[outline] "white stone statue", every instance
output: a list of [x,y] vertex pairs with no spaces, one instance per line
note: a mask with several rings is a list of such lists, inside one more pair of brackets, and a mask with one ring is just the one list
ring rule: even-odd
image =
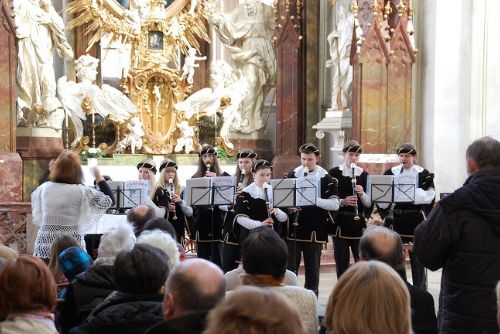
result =
[[262,128],[261,109],[265,97],[271,88],[275,85],[276,67],[276,61],[273,44],[275,22],[273,9],[260,1],[252,0],[245,0],[229,15],[214,12],[208,12],[209,21],[213,26],[222,43],[228,48],[235,66],[248,83],[249,90],[243,101],[240,116],[241,120],[237,130],[246,133],[251,133]]
[[[185,100],[174,105],[175,111],[184,111],[186,120],[202,112],[209,116],[213,116],[220,107],[221,103],[220,101],[223,96],[230,96],[235,101],[240,101],[246,96],[248,85],[243,77],[238,78],[231,66],[222,60],[218,60],[211,64],[210,71],[211,87],[202,89],[192,94]],[[241,108],[240,103],[235,103],[236,113]],[[237,87],[233,85],[238,82]]]
[[187,79],[187,83],[191,85],[192,83],[193,85],[193,75],[194,77],[195,68],[199,68],[199,64],[196,64],[196,61],[202,61],[207,59],[206,55],[201,57],[196,56],[196,49],[194,48],[189,48],[188,50],[188,54],[185,58],[185,62],[182,69],[183,71],[180,77],[180,81],[181,80]]
[[336,28],[329,34],[327,38],[329,45],[329,50],[331,59],[327,60],[326,67],[332,68],[332,108],[338,110],[343,110],[351,106],[352,78],[352,67],[350,64],[350,56],[354,23],[354,17],[350,9],[353,0],[338,0],[336,4],[337,8],[336,13],[337,13]]
[[179,123],[179,128],[181,132],[181,137],[178,138],[177,141],[176,145],[174,149],[175,152],[181,152],[184,148],[185,153],[189,154],[190,152],[194,151],[193,144],[194,131],[194,127],[190,126],[189,125],[187,121],[181,121],[180,125]]
[[66,76],[61,77],[58,81],[57,86],[57,91],[64,108],[75,127],[76,131],[76,135],[74,140],[71,145],[72,147],[76,145],[83,135],[83,127],[82,120],[86,120],[86,116],[81,105],[82,100],[86,97],[90,98],[94,112],[99,114],[103,117],[109,116],[119,123],[123,122],[136,112],[136,107],[132,103],[128,97],[118,90],[106,84],[102,84],[102,88],[94,84],[97,74],[96,70],[99,60],[93,57],[86,55],[82,55],[75,63],[76,76],[82,81],[79,84],[72,81],[68,81]]
[[129,124],[127,125],[128,133],[125,138],[118,143],[119,150],[124,150],[130,146],[132,154],[135,154],[135,149],[139,150],[142,148],[143,142],[142,138],[145,134],[143,124],[139,117],[135,116],[131,120]]
[[53,49],[55,48],[59,56],[68,60],[73,59],[73,52],[64,35],[64,24],[62,19],[57,13],[49,0],[13,0],[16,29],[16,34],[18,41],[17,97],[18,119],[19,126],[40,126],[51,127],[60,129],[64,115],[60,102],[56,97],[56,82],[53,65]]
[[158,112],[159,112],[159,109],[162,98],[161,95],[160,86],[156,85],[154,85],[153,90],[152,92],[156,101],[155,108],[156,108],[155,111]]
[[196,9],[198,5],[198,0],[191,0],[190,8],[188,12],[191,16],[192,15],[194,14]]

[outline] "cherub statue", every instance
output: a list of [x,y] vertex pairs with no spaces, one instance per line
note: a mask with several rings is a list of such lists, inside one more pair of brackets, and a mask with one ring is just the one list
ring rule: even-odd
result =
[[174,149],[175,152],[181,152],[184,147],[184,151],[188,154],[193,151],[194,151],[193,147],[194,127],[190,126],[189,125],[187,121],[183,121],[179,124],[179,128],[181,132],[181,137],[177,138],[177,143]]
[[125,150],[130,145],[132,155],[135,154],[135,149],[139,150],[142,148],[143,142],[142,138],[145,134],[142,122],[139,117],[135,116],[131,120],[127,127],[129,132],[124,139],[119,142],[118,146],[120,150]]
[[201,61],[208,59],[207,58],[206,56],[198,57],[196,55],[196,49],[192,48],[188,48],[188,54],[185,59],[185,62],[183,66],[183,72],[180,77],[180,80],[183,80],[187,78],[187,82],[191,85],[193,82],[193,78],[195,70],[195,68],[199,68],[199,64],[194,63],[198,60]]
[[83,127],[82,120],[86,120],[86,116],[81,105],[82,100],[86,97],[90,99],[94,111],[104,117],[110,116],[119,123],[122,123],[130,117],[130,115],[136,112],[136,108],[129,99],[128,97],[118,90],[106,84],[102,84],[102,88],[94,84],[96,78],[97,72],[98,59],[87,55],[82,55],[75,63],[76,76],[81,79],[80,83],[68,81],[66,76],[61,77],[58,81],[57,86],[57,92],[65,110],[75,127],[76,131],[75,139],[71,144],[72,148],[78,143],[83,135]]
[[167,34],[172,36],[175,39],[179,38],[182,34],[184,30],[185,26],[178,21],[177,17],[173,17],[170,22],[170,26],[167,32]]

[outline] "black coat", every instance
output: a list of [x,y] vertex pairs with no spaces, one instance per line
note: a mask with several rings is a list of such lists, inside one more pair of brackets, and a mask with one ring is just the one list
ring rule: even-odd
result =
[[414,334],[437,334],[437,323],[434,302],[432,295],[426,291],[412,285],[405,281],[409,291],[411,304],[412,328]]
[[422,264],[432,270],[443,268],[441,286],[438,320],[439,332],[444,334],[455,333],[497,334],[495,286],[500,277],[500,170],[476,172],[468,178],[463,187],[441,200],[431,212],[427,220],[416,228],[414,250]]
[[163,294],[127,295],[118,293],[117,297],[107,300],[95,309],[91,316],[89,322],[74,328],[70,332],[70,334],[142,334],[150,327],[163,320],[162,313],[162,306]]
[[63,334],[68,333],[70,329],[83,323],[94,308],[104,301],[109,294],[116,289],[113,281],[112,272],[112,265],[93,265],[84,272],[76,276],[76,278],[68,287],[61,314],[60,324]]
[[206,317],[208,312],[195,312],[186,315],[163,321],[157,324],[149,329],[144,333],[149,334],[160,334],[164,333],[173,334],[198,334],[203,332],[205,328],[206,324]]

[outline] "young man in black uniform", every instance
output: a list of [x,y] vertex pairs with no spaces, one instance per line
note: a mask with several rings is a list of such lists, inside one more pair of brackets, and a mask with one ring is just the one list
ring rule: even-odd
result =
[[[434,201],[435,193],[433,179],[434,175],[422,167],[415,164],[417,153],[415,146],[411,144],[401,144],[396,152],[399,157],[401,164],[385,171],[384,175],[391,175],[398,176],[402,174],[414,175],[416,179],[415,200],[413,203],[395,203],[391,211],[391,207],[384,208],[380,205],[381,210],[380,214],[384,219],[385,225],[395,231],[401,236],[403,243],[413,243],[414,233],[415,227],[421,223],[425,218],[425,216],[430,210]],[[411,266],[413,285],[422,289],[427,290],[427,279],[425,269],[411,250],[409,254]]]
[[344,145],[343,149],[344,163],[330,170],[329,174],[338,180],[338,187],[340,202],[340,208],[335,217],[335,229],[333,234],[334,254],[336,265],[337,279],[348,269],[350,259],[349,248],[351,249],[355,262],[359,261],[359,241],[366,227],[365,214],[367,210],[371,207],[371,201],[368,195],[364,191],[366,188],[368,173],[356,164],[362,151],[361,145],[356,140],[351,140]]
[[299,149],[301,161],[301,165],[295,168],[293,172],[289,173],[289,177],[296,178],[305,176],[317,178],[320,188],[320,195],[317,199],[316,205],[304,207],[293,210],[288,223],[287,236],[287,244],[289,251],[288,269],[297,273],[301,259],[301,253],[303,253],[305,272],[305,283],[304,287],[313,291],[318,295],[319,276],[320,260],[322,245],[328,243],[328,224],[332,224],[333,220],[330,211],[337,211],[339,207],[339,199],[337,195],[337,181],[329,175],[325,169],[316,164],[320,161],[320,153],[316,146],[312,144],[304,144]]

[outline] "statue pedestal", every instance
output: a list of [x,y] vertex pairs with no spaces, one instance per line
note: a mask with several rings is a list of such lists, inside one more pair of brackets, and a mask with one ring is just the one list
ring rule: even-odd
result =
[[352,113],[350,109],[344,111],[336,110],[329,108],[326,112],[324,118],[312,128],[317,129],[316,137],[320,139],[323,138],[326,132],[330,134],[333,143],[330,154],[330,164],[328,165],[335,166],[341,164],[343,160],[342,153],[342,149],[346,140],[350,135],[352,127]]
[[25,128],[24,127],[16,129],[16,135],[17,151],[22,158],[23,166],[23,201],[29,202],[31,192],[39,185],[41,180],[45,179],[48,175],[48,164],[50,160],[57,157],[63,150],[62,130],[57,130],[49,128]]

